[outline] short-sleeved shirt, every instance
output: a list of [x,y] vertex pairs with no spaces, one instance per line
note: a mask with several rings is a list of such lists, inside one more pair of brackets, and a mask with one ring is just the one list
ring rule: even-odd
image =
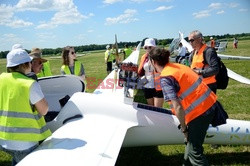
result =
[[171,100],[178,99],[178,98],[177,94],[180,89],[179,83],[177,82],[175,78],[171,76],[166,76],[168,77],[162,77],[160,80],[162,90],[164,98],[165,101],[169,101]]
[[154,69],[150,61],[148,59],[148,61],[144,63],[143,69],[145,70],[145,76],[148,82],[148,83],[143,86],[146,88],[154,88]]
[[[3,148],[13,150],[25,150],[37,145],[39,143],[37,142],[27,142],[23,141],[5,140],[1,140],[0,138],[0,144]],[[37,103],[39,101],[44,98],[44,96],[41,89],[40,85],[36,81],[31,85],[30,92],[30,102],[33,104]]]

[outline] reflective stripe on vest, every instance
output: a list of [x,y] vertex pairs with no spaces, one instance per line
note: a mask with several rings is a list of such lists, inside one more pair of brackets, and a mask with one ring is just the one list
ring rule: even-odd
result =
[[[80,76],[81,72],[80,74],[81,68],[81,62],[77,61],[74,61],[74,73],[72,75],[75,75]],[[69,67],[70,66],[64,65],[60,68],[68,75],[71,75],[71,73]]]
[[11,73],[2,73],[0,76],[0,139],[7,140],[26,141],[33,142],[37,142],[46,138],[51,135],[50,131],[47,127],[44,119],[35,109],[34,113],[31,108],[29,100],[30,88],[34,81],[34,80],[27,77],[26,76],[16,72]]
[[[179,64],[167,64],[161,73],[161,77],[171,76],[174,77],[179,84],[180,85],[180,89],[177,93],[178,98],[179,98],[183,108],[185,112],[185,123],[187,124],[191,121],[205,112],[216,102],[216,96],[208,87],[204,82],[202,82],[198,75],[193,72],[192,71],[189,67]],[[172,108],[171,109],[174,115],[176,111]],[[170,101],[170,106],[172,107],[172,104]]]
[[43,64],[43,68],[40,73],[37,74],[37,77],[40,78],[41,77],[52,76],[51,70],[50,67],[49,61],[48,61],[44,63]]
[[[158,73],[154,71],[154,87],[156,90],[157,91],[163,90],[161,89],[160,80],[160,73]],[[147,57],[148,57],[147,53],[145,54],[141,57],[140,64],[138,70],[139,75],[142,76],[139,74],[143,72],[141,71],[144,70],[143,67],[145,63]]]
[[[203,69],[203,68],[205,69],[209,67],[207,63],[204,67],[204,57],[203,53],[207,46],[206,45],[205,43],[198,52],[195,52],[195,53],[192,60],[191,69],[195,69],[193,68],[199,69]],[[203,81],[207,84],[215,83],[216,82],[215,75],[209,77],[203,78]],[[200,77],[202,77],[201,75]]]

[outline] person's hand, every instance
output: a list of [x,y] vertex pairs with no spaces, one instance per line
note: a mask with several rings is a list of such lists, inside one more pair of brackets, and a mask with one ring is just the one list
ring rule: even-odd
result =
[[184,135],[184,142],[186,146],[188,142],[188,132],[185,132]]
[[192,69],[195,73],[199,75],[200,74],[201,74],[199,69],[193,68],[195,69]]

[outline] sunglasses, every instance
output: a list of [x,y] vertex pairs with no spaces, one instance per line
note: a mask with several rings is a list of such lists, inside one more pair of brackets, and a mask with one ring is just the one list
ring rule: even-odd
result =
[[71,52],[71,54],[75,54],[75,52]]
[[150,46],[146,47],[148,46],[144,47],[145,50],[153,48]]
[[191,43],[195,41],[195,39],[190,39],[189,42]]

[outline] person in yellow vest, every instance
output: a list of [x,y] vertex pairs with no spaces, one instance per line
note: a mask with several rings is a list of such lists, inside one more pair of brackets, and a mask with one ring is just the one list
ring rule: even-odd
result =
[[76,53],[74,47],[68,46],[67,46],[63,48],[62,56],[63,64],[61,68],[61,74],[64,75],[74,75],[79,76],[84,82],[85,78],[85,73],[83,64],[79,61],[77,61],[76,57]]
[[124,46],[125,47],[124,50],[123,49],[125,56],[124,54],[124,59],[126,59],[132,52],[131,47],[130,49],[126,43]]
[[206,136],[206,132],[209,126],[213,121],[215,117],[216,110],[221,109],[218,103],[216,94],[212,92],[210,88],[204,83],[200,77],[187,66],[181,64],[175,63],[170,63],[169,60],[170,53],[167,49],[155,48],[149,52],[149,56],[153,66],[157,72],[160,72],[160,81],[165,101],[169,102],[172,112],[178,119],[180,123],[180,130],[184,135],[186,146],[184,157],[184,165],[208,165],[208,162],[205,157],[203,153],[203,149],[202,145]]
[[164,102],[162,91],[160,86],[159,77],[159,73],[155,72],[155,71],[150,61],[149,60],[149,51],[156,47],[155,41],[153,38],[149,38],[147,39],[146,39],[143,47],[146,51],[146,53],[141,57],[140,64],[138,70],[138,75],[142,78],[144,77],[147,81],[147,82],[143,87],[144,96],[146,99],[148,104],[154,106],[158,107],[162,107]]
[[12,161],[12,165],[16,164],[20,161],[37,147],[38,147],[39,143],[51,135],[51,132],[46,125],[46,123],[43,116],[48,113],[48,104],[42,92],[39,84],[35,80],[30,78],[25,75],[31,71],[31,58],[26,51],[21,48],[13,48],[7,55],[7,73],[5,72],[0,75],[0,149],[12,155],[13,159]]
[[104,60],[105,58],[105,63],[107,66],[106,70],[107,72],[108,75],[112,70],[112,65],[113,61],[115,58],[114,57],[114,53],[111,52],[110,45],[107,45],[106,48],[105,55]]
[[52,76],[52,74],[49,61],[45,59],[42,58],[42,50],[38,48],[32,48],[30,55],[31,56],[35,54],[37,54],[40,56],[37,56],[41,58],[43,62],[43,66],[39,73],[36,73],[36,74],[38,78],[43,77]]
[[203,36],[201,32],[197,30],[190,32],[188,39],[189,38],[190,43],[194,50],[191,54],[190,57],[190,66],[193,71],[198,74],[213,92],[216,93],[217,87],[216,81],[215,77],[219,71],[219,60],[215,49],[207,46],[203,41]]
[[[33,48],[30,54],[29,54],[32,60],[31,63],[32,64],[31,68],[31,72],[26,75],[28,76],[36,80],[37,80],[37,78],[41,77],[50,76],[52,75],[50,71],[50,67],[48,66],[46,66],[46,69],[44,65],[47,61],[47,60],[42,58],[41,56],[42,54],[40,49],[38,48]],[[45,71],[46,73],[48,75],[45,75]]]

